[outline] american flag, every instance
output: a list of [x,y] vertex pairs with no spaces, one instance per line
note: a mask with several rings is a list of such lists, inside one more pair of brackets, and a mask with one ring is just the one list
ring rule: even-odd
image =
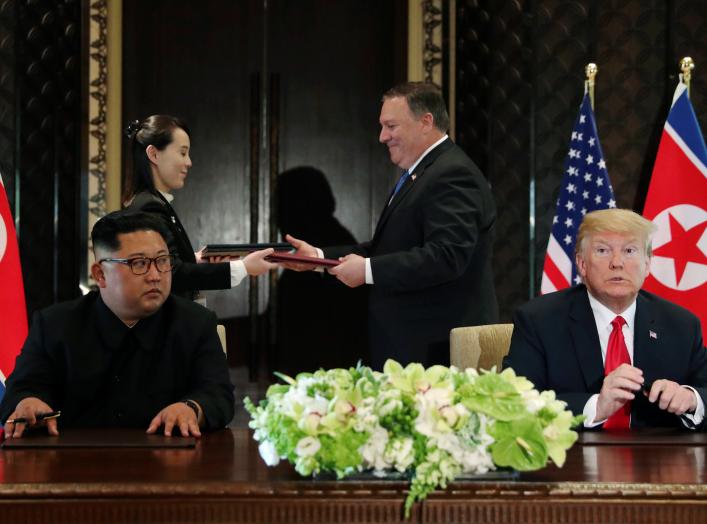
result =
[[564,171],[545,259],[540,292],[545,294],[569,287],[581,281],[574,262],[574,252],[577,231],[585,214],[595,210],[616,207],[613,190],[610,183],[598,135],[594,116],[589,97],[586,91],[571,136],[569,151],[564,164]]

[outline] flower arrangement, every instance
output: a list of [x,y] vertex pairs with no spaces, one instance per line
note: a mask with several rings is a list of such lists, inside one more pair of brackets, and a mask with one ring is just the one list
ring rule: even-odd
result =
[[583,417],[574,417],[552,391],[537,392],[530,381],[508,369],[499,373],[494,369],[479,373],[473,369],[460,370],[455,367],[433,366],[427,369],[418,363],[405,366],[388,359],[382,373],[360,365],[355,368],[325,370],[299,374],[296,378],[275,374],[286,383],[269,386],[265,399],[256,406],[248,397],[244,400],[261,456],[268,465],[276,465],[282,458],[290,461],[302,476],[334,471],[338,479],[367,469],[379,474],[392,470],[407,473],[411,479],[411,487],[405,502],[405,513],[408,517],[412,505],[462,474],[480,474],[502,467],[525,471],[543,468],[550,460],[560,467],[564,464],[566,452],[578,438],[572,429]]

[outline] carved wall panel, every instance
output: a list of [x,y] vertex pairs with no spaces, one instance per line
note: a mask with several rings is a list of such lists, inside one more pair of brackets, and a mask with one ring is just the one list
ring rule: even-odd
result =
[[82,3],[78,0],[16,0],[15,22],[16,54],[15,70],[18,93],[19,131],[16,144],[18,155],[15,160],[19,165],[19,237],[28,311],[78,295],[79,249],[79,220],[78,205],[80,194],[81,155],[82,61]]
[[15,22],[14,15],[16,7],[16,0],[1,0],[0,5],[0,172],[10,204],[10,209],[15,210],[14,196],[15,186],[15,134],[16,130],[15,121],[15,97],[16,93],[15,80]]

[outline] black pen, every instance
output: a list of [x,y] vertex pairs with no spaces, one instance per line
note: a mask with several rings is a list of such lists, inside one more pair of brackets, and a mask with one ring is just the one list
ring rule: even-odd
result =
[[[61,414],[61,411],[51,411],[53,412],[44,413],[36,415],[36,421],[40,421],[45,420],[58,418]],[[14,419],[9,419],[4,423],[9,425],[10,423],[17,424],[22,423],[26,424],[28,421],[28,419],[24,417],[19,417]]]

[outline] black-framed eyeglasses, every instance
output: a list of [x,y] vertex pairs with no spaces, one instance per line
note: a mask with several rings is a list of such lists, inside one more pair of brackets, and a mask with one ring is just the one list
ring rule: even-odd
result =
[[153,258],[147,257],[121,258],[105,258],[98,261],[99,263],[108,262],[113,262],[128,265],[134,275],[143,275],[149,272],[152,262],[154,265],[158,272],[169,272],[173,270],[176,256],[172,254],[162,255]]

